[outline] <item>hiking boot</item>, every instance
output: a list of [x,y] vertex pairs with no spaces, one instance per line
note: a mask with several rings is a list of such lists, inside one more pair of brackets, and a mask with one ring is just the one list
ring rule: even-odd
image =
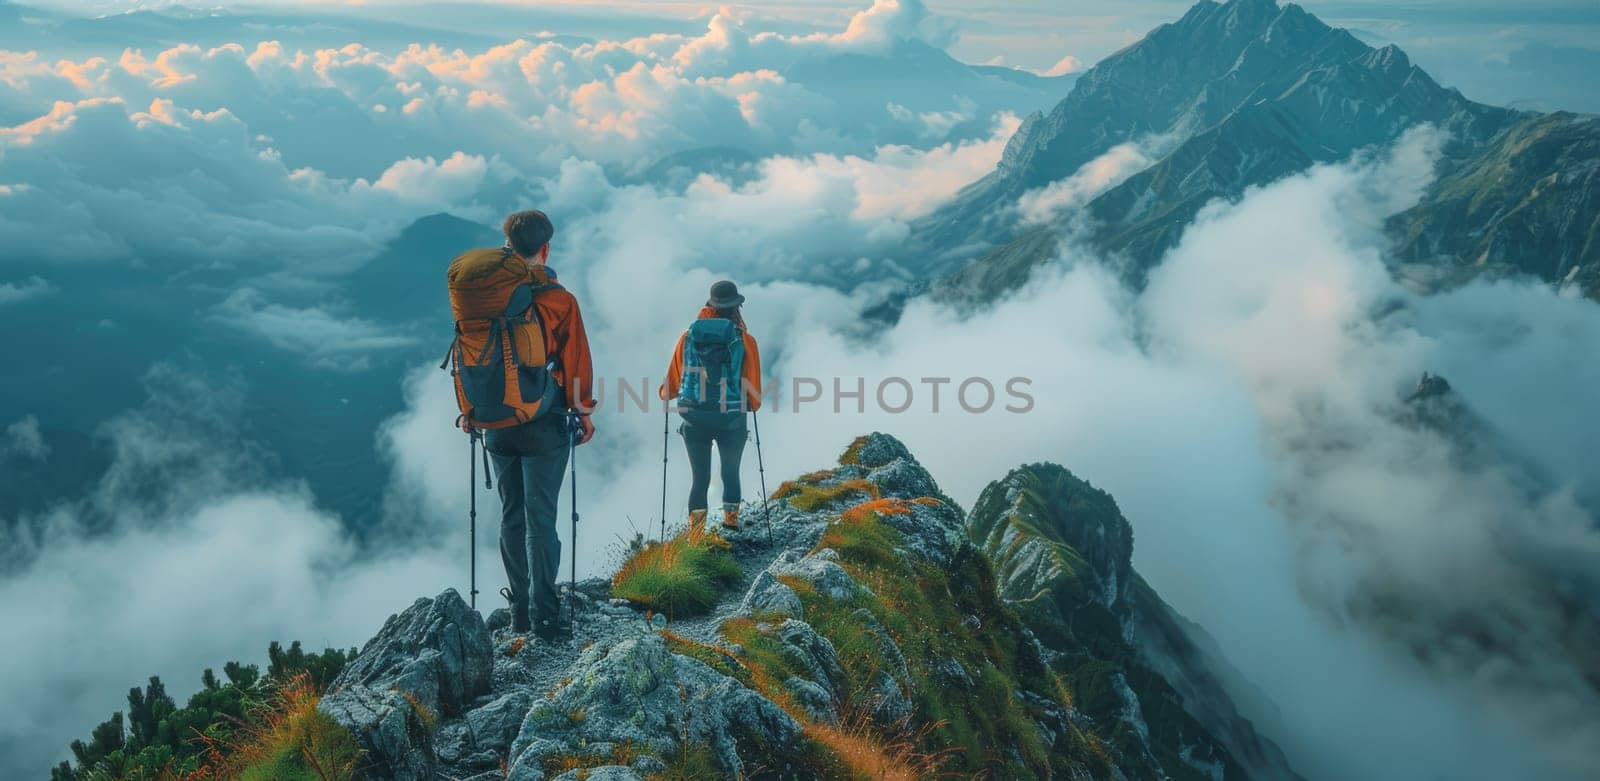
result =
[[707,509],[690,510],[688,521],[688,525],[691,530],[700,531],[704,531],[707,515]]
[[559,619],[553,620],[540,620],[534,628],[533,633],[538,640],[552,643],[566,640],[572,637],[571,623]]
[[517,634],[524,634],[530,631],[531,624],[527,600],[517,600],[509,588],[502,588],[499,593],[510,602],[511,623],[510,630]]
[[738,521],[740,509],[740,505],[736,503],[725,503],[723,509],[723,519],[722,523],[723,527],[730,529],[737,529],[739,526]]

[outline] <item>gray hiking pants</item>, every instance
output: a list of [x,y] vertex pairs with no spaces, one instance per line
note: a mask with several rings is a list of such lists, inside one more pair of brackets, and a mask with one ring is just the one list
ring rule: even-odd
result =
[[690,511],[707,509],[711,469],[712,450],[715,445],[720,463],[720,473],[723,489],[722,500],[724,504],[738,504],[741,500],[740,468],[742,453],[748,436],[745,415],[741,413],[720,413],[688,412],[681,415],[683,422],[679,430],[684,442],[691,469],[691,483],[688,505]]
[[558,620],[559,602],[556,581],[560,568],[561,544],[556,531],[558,500],[569,457],[569,435],[567,419],[558,413],[519,426],[485,432],[486,447],[491,456],[503,509],[500,546],[513,602],[527,604],[535,627]]

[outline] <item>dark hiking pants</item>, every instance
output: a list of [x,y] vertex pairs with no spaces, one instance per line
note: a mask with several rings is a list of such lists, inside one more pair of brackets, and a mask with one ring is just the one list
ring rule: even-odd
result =
[[560,612],[556,580],[560,565],[561,544],[557,534],[557,504],[569,457],[569,431],[566,417],[559,414],[551,414],[516,427],[486,431],[486,446],[492,459],[503,510],[500,546],[514,605],[527,604],[535,627],[554,624]]
[[740,468],[742,454],[747,438],[747,423],[742,413],[701,413],[691,412],[683,414],[683,422],[679,430],[684,441],[692,472],[692,479],[688,505],[690,511],[707,509],[709,488],[711,477],[711,452],[714,444],[718,455],[723,492],[722,499],[724,504],[736,504],[741,501]]

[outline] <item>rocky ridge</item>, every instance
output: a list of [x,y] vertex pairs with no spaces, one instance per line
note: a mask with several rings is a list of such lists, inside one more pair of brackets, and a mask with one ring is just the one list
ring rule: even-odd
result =
[[[420,601],[390,620],[332,685],[320,708],[353,731],[366,752],[366,778],[431,779],[853,778],[919,777],[938,772],[1001,778],[1292,778],[1278,752],[1227,708],[1203,701],[1193,681],[1215,686],[1204,695],[1229,701],[1199,653],[1168,660],[1169,650],[1192,635],[1127,566],[1133,535],[1127,523],[1099,525],[1116,507],[1107,496],[1078,492],[1022,487],[1048,467],[1026,467],[990,487],[969,519],[897,439],[874,434],[852,444],[836,467],[786,483],[728,539],[749,576],[707,617],[666,623],[610,596],[607,581],[588,580],[567,598],[576,609],[574,640],[546,645],[504,631],[500,614],[486,622],[453,591]],[[1046,604],[1069,579],[1113,617],[1101,637]],[[1117,653],[1100,653],[1092,670],[1076,662],[1096,642]],[[1100,688],[1112,681],[1114,707],[1102,707]],[[1144,711],[1142,726],[1126,716]],[[1164,636],[1143,638],[1153,625]]]

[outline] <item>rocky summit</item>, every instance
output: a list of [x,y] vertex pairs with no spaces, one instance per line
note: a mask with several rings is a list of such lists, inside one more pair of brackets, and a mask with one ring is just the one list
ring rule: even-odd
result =
[[1242,717],[1227,694],[1238,678],[1203,632],[1174,613],[1131,568],[1133,531],[1110,497],[1055,465],[1026,465],[988,487],[970,516],[955,504],[898,439],[878,433],[853,442],[835,466],[786,483],[721,539],[745,573],[707,615],[669,620],[610,595],[609,580],[588,580],[564,598],[575,619],[572,639],[548,644],[505,630],[503,610],[485,620],[452,591],[416,603],[390,620],[330,686],[319,708],[353,733],[362,750],[360,774],[369,779],[534,779],[833,778],[1204,779],[1295,778],[1279,751]]

